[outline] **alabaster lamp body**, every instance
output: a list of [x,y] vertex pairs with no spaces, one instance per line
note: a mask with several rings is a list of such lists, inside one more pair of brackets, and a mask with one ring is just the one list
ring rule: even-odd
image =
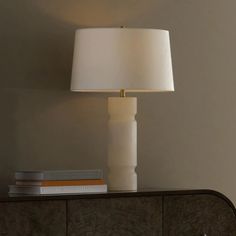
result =
[[137,110],[137,99],[134,97],[126,97],[124,92],[149,92],[174,91],[169,36],[169,32],[165,30],[149,29],[107,28],[92,28],[90,29],[80,29],[76,31],[71,87],[71,91],[86,92],[121,92],[121,97],[108,97],[108,110],[109,118],[108,125],[109,129],[108,146],[108,167],[109,171],[108,176],[109,181],[108,186],[110,190],[137,190],[137,175],[135,171],[137,164],[137,124],[135,117]]
[[137,99],[134,97],[109,97],[108,100],[108,113],[110,118],[109,121],[108,149],[108,164],[109,172],[108,176],[109,182],[109,190],[137,190],[137,175],[135,171],[137,164],[137,123],[135,119],[135,116],[137,112]]

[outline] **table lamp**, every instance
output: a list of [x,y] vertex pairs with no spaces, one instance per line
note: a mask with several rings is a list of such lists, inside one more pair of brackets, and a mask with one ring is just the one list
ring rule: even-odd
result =
[[151,92],[174,91],[169,32],[165,30],[153,29],[123,28],[90,28],[86,29],[78,29],[76,32],[71,83],[71,90],[79,92],[120,92],[120,97],[108,97],[109,126],[108,145],[108,184],[109,190],[133,191],[137,190],[137,175],[135,171],[137,164],[137,124],[135,117],[137,110],[137,101],[136,97],[126,97],[126,92]]

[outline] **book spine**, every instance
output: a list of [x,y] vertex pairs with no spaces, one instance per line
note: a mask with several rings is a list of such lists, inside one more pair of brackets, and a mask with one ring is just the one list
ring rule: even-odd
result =
[[102,170],[81,170],[76,171],[51,171],[33,172],[28,172],[20,171],[15,173],[15,179],[20,181],[21,180],[30,180],[34,181],[51,180],[73,180],[92,179],[101,179],[103,178],[103,174]]
[[21,194],[36,195],[40,194],[40,188],[34,187],[36,186],[32,187],[19,187],[15,185],[11,185],[10,187],[9,185],[9,194]]
[[23,172],[15,172],[15,179],[18,180],[43,180],[44,178],[44,176],[42,172],[38,172],[34,173],[30,172],[31,173]]
[[107,185],[105,184],[103,185],[93,185],[73,186],[52,186],[48,187],[34,186],[19,186],[13,185],[9,186],[9,194],[25,194],[38,195],[43,194],[41,195],[48,194],[69,194],[92,193],[102,193],[107,192]]
[[98,170],[93,170],[95,171],[86,171],[68,172],[46,172],[45,171],[43,180],[74,180],[91,179],[102,179],[103,177],[102,171]]
[[56,181],[58,180],[52,181],[48,180],[40,181],[16,181],[16,185],[19,186],[73,186],[90,185],[101,185],[105,184],[105,181],[102,179],[88,179],[84,180],[68,180]]
[[100,193],[107,192],[107,185],[86,185],[82,186],[75,186],[77,187],[72,186],[68,186],[46,187],[41,187],[40,189],[40,193],[43,194],[67,194],[84,193]]

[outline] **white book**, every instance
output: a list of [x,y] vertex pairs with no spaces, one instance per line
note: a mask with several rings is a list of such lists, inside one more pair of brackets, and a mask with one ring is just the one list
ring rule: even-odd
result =
[[9,193],[12,194],[24,194],[33,195],[37,195],[60,194],[67,194],[86,193],[102,193],[107,192],[107,185],[105,184],[103,185],[92,185],[72,186],[49,186],[45,187],[37,186],[24,186],[10,185],[9,188]]

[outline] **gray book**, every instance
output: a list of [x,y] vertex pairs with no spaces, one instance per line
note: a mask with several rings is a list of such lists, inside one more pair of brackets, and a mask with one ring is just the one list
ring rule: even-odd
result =
[[15,179],[18,180],[31,180],[35,181],[48,180],[70,180],[89,179],[101,179],[103,178],[103,174],[102,170],[98,169],[96,170],[61,170],[41,171],[19,171],[15,172]]

